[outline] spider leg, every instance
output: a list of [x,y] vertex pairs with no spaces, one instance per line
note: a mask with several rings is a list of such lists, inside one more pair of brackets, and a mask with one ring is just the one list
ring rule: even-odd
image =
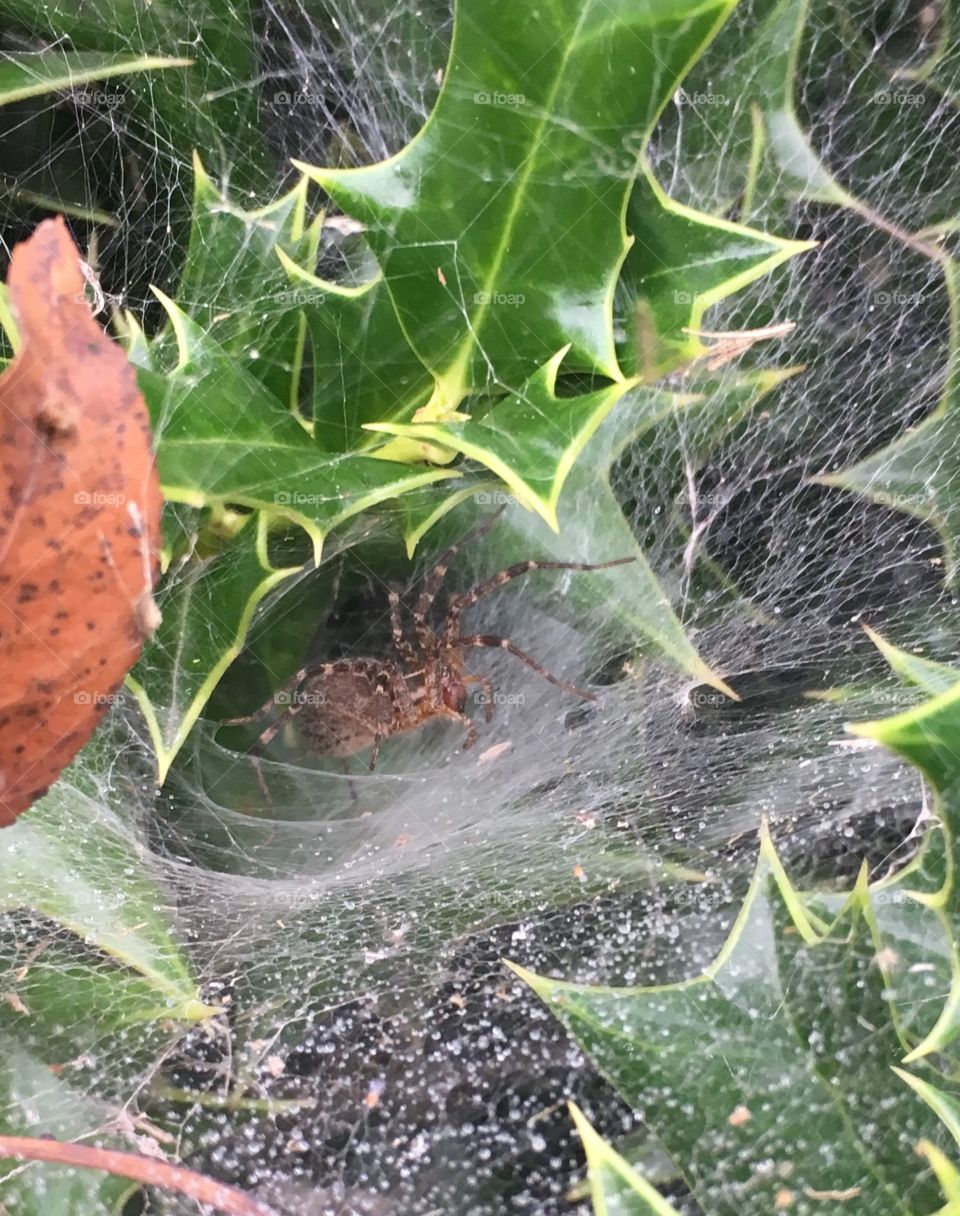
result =
[[263,773],[262,763],[259,756],[251,754],[250,758],[252,766],[254,769],[259,787],[266,800],[268,806],[274,806],[273,801]]
[[400,609],[400,599],[396,590],[390,587],[388,594],[391,628],[394,647],[400,659],[411,671],[415,671],[421,663],[412,645],[403,631]]
[[285,706],[284,712],[278,717],[276,721],[266,728],[248,750],[252,754],[256,755],[268,746],[284,726],[298,714],[303,707],[301,703]]
[[554,686],[588,701],[596,701],[597,697],[592,693],[584,691],[571,684],[561,681],[507,638],[499,636],[474,634],[452,638],[449,644],[455,647],[486,647],[503,649],[524,663]]
[[321,668],[323,664],[318,667],[311,667],[307,666],[300,669],[288,680],[272,693],[270,698],[257,709],[248,715],[222,720],[218,725],[238,725],[247,723],[255,720],[270,709],[284,704],[283,700],[277,701],[279,696],[296,688],[310,675]]
[[[378,679],[375,689],[377,711],[376,716],[376,725],[373,738],[373,742],[369,765],[369,770],[374,772],[381,744],[386,737],[390,734],[393,723],[393,709],[390,696],[391,687],[389,683]],[[398,690],[405,698],[406,704],[412,713],[412,703],[405,682],[401,681]]]
[[448,707],[437,710],[437,717],[449,718],[462,724],[466,730],[466,736],[463,746],[463,750],[467,750],[475,745],[478,739],[478,732],[474,723],[466,714],[457,711]]
[[[418,633],[422,638],[422,630],[427,629],[426,618],[435,598],[441,587],[451,561],[461,547],[478,539],[488,531],[499,518],[505,509],[504,505],[466,534],[444,552],[425,580],[413,614]],[[421,642],[424,650],[429,653],[429,645]],[[432,632],[427,630],[432,638]]]
[[287,707],[276,721],[266,728],[248,750],[248,754],[255,772],[258,784],[269,806],[273,806],[272,798],[264,776],[260,756],[260,752],[267,747],[287,722],[297,715],[300,711],[302,704],[296,703]]
[[462,612],[483,597],[514,579],[537,570],[596,571],[632,562],[637,559],[631,556],[593,564],[568,562],[529,560],[517,563],[501,571],[464,593],[451,597],[444,627],[444,641],[448,645],[456,632]]
[[478,731],[473,723],[466,715],[458,714],[453,715],[466,726],[467,735],[463,745],[464,751],[474,746],[478,738]]

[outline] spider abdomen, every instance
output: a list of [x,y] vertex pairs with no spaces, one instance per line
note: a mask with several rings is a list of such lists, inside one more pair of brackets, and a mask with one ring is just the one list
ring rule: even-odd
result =
[[299,705],[297,719],[299,733],[320,754],[343,757],[356,754],[377,741],[417,725],[418,719],[403,671],[398,662],[361,658],[328,663],[302,684],[294,696]]

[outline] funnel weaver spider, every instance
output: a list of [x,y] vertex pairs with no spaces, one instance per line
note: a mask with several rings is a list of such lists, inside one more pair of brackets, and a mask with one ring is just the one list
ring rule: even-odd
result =
[[374,770],[382,741],[392,736],[417,729],[429,721],[444,717],[459,722],[466,730],[464,749],[472,747],[478,739],[477,728],[465,712],[469,684],[479,684],[485,692],[485,719],[490,723],[494,710],[493,685],[488,677],[465,674],[463,651],[472,648],[496,647],[508,652],[553,685],[586,701],[596,701],[595,695],[559,679],[504,636],[460,632],[462,611],[513,579],[541,569],[583,571],[599,570],[635,561],[633,556],[595,564],[526,560],[507,567],[466,591],[449,597],[446,612],[438,630],[432,628],[427,618],[446,577],[448,566],[461,547],[485,533],[502,513],[502,508],[443,554],[426,579],[412,612],[414,637],[404,631],[398,593],[389,591],[391,631],[396,658],[356,657],[318,663],[301,668],[265,705],[246,717],[225,720],[224,726],[250,722],[276,705],[284,711],[257,739],[250,750],[256,752],[267,746],[288,721],[297,716],[299,731],[312,750],[323,755],[346,757],[372,747],[368,768]]

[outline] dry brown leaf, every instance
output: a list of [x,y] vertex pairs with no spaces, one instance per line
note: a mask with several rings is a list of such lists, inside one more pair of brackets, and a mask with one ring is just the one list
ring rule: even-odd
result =
[[0,379],[0,664],[4,677],[0,691],[0,826],[6,826],[38,799],[91,735],[159,617],[152,595],[159,551],[161,496],[153,458],[148,415],[130,363],[94,320],[85,296],[79,253],[62,217],[42,222],[31,237],[13,250],[8,277],[10,300],[20,331],[21,347]]

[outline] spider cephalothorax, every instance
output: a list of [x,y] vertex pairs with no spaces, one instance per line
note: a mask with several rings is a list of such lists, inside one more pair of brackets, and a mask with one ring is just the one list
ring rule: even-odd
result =
[[[596,700],[594,695],[558,679],[504,636],[461,633],[460,622],[463,611],[483,597],[513,579],[538,569],[594,571],[636,560],[631,556],[596,564],[527,560],[508,567],[463,593],[451,596],[441,626],[435,631],[429,623],[429,613],[445,579],[449,564],[463,542],[451,546],[427,576],[412,613],[413,637],[404,632],[399,595],[394,590],[389,593],[390,620],[396,658],[346,658],[301,668],[266,705],[249,717],[228,720],[231,724],[248,721],[275,705],[283,712],[261,735],[254,747],[266,747],[286,722],[296,717],[301,735],[319,754],[346,757],[371,747],[370,768],[374,769],[382,740],[442,717],[458,721],[467,730],[464,748],[470,748],[478,738],[477,728],[465,712],[469,686],[477,683],[484,691],[485,720],[491,721],[494,709],[493,687],[488,677],[464,673],[463,651],[473,648],[494,647],[508,651],[552,684],[583,699]],[[464,540],[474,539],[499,516],[499,512]]]

